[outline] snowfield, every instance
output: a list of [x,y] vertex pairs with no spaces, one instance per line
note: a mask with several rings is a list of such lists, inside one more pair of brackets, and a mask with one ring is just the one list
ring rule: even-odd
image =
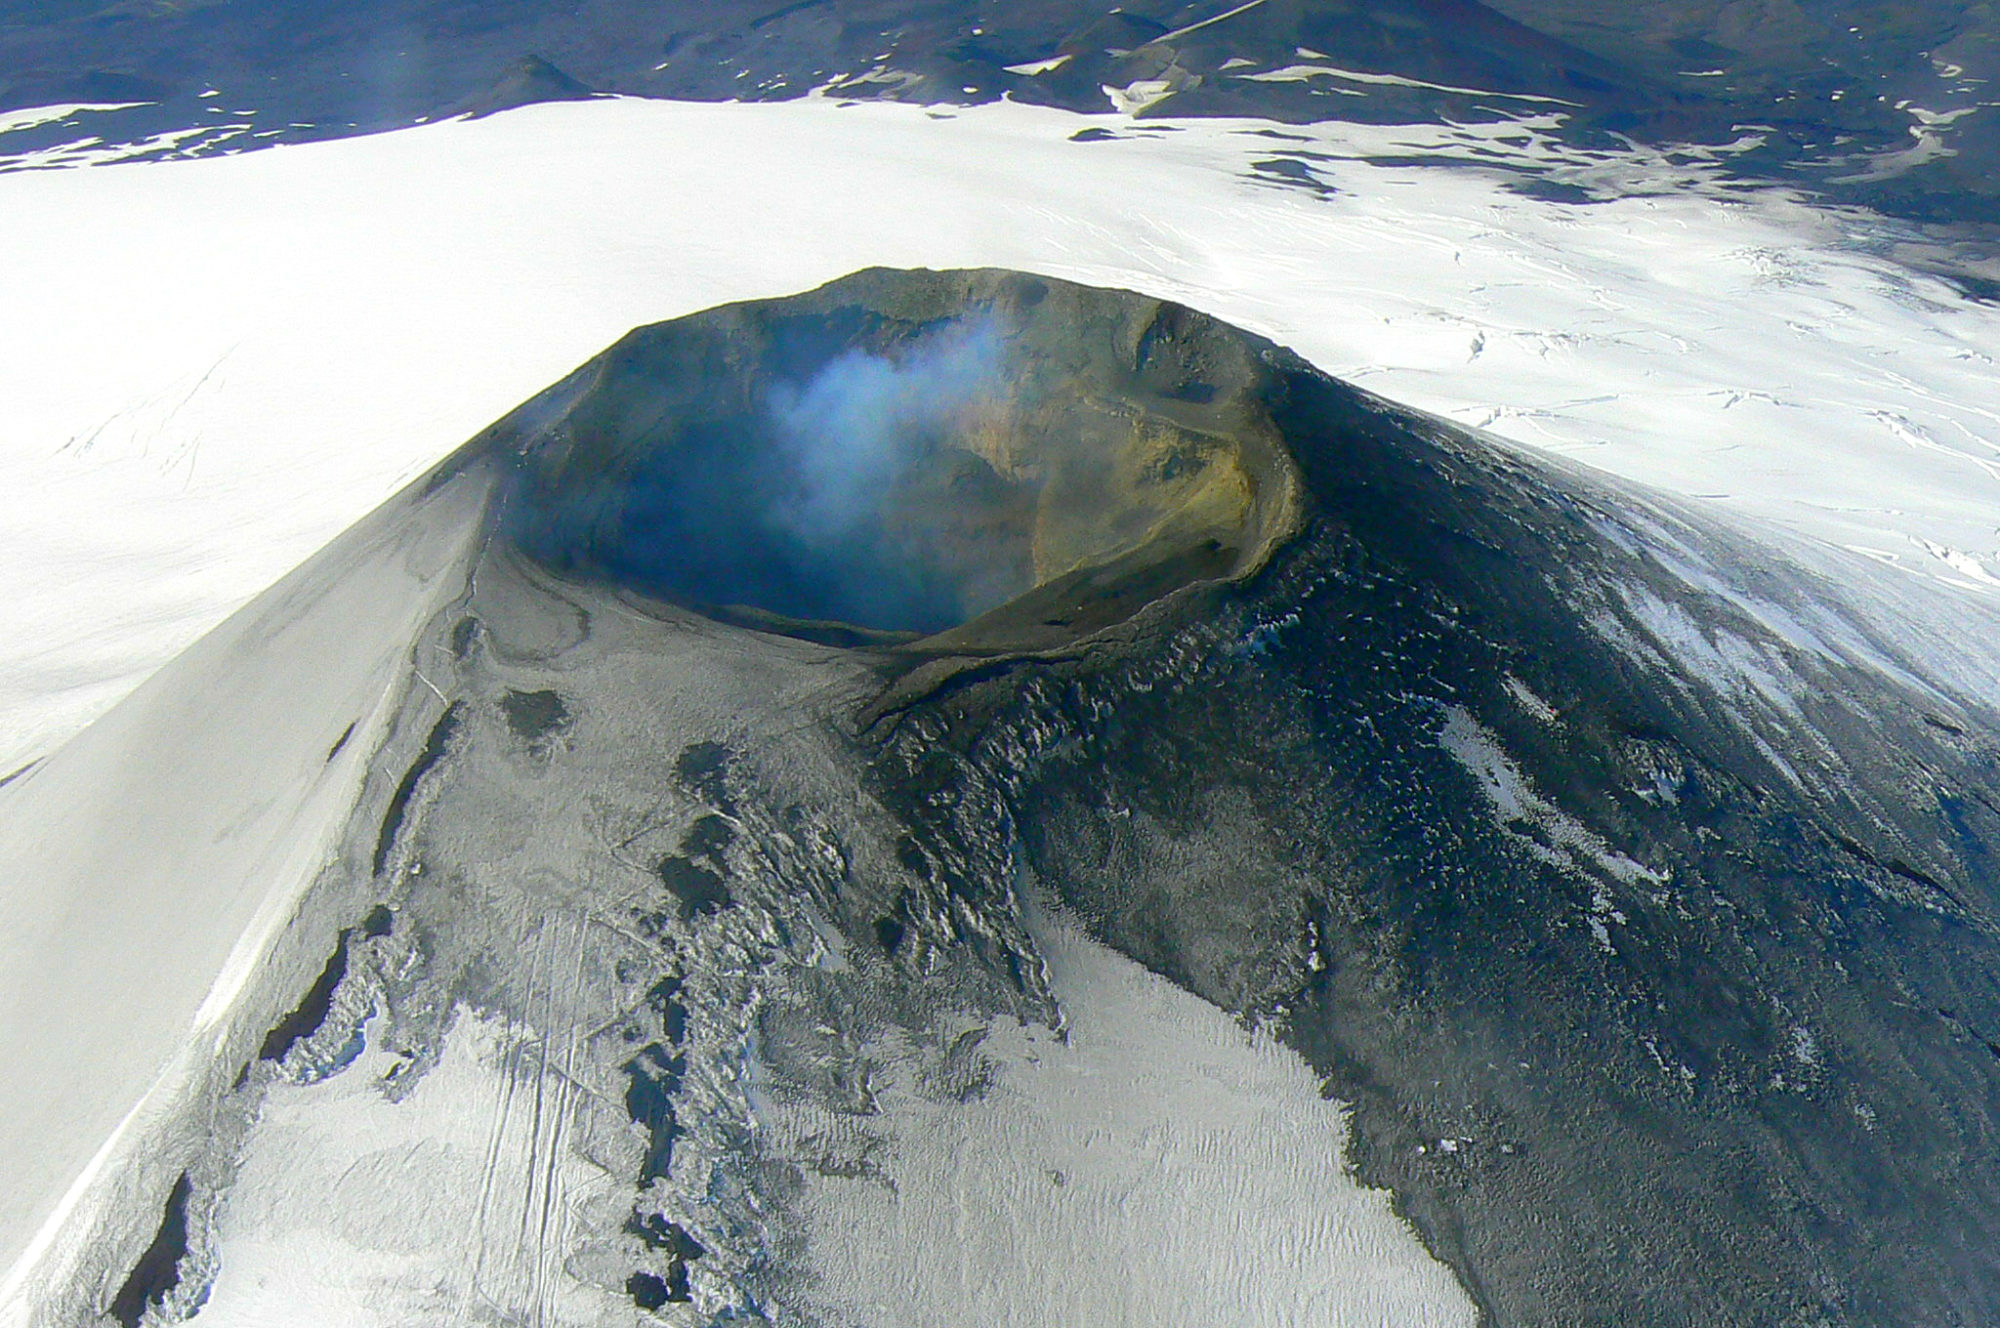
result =
[[[1291,1050],[1240,1028],[1222,1012],[1051,918],[1036,937],[1067,1020],[1061,1034],[1001,1020],[981,1048],[1000,1068],[988,1098],[944,1108],[894,1084],[869,1126],[889,1135],[890,1179],[810,1176],[804,1203],[829,1322],[912,1328],[956,1324],[1019,1328],[1114,1324],[1441,1328],[1471,1328],[1478,1311],[1444,1266],[1429,1256],[1391,1207],[1389,1193],[1358,1185],[1348,1165],[1347,1109],[1322,1098],[1316,1078]],[[791,1113],[776,1130],[822,1138],[856,1126],[823,1114]]]
[[[1856,549],[1953,590],[1985,598],[2000,592],[2000,313],[1898,264],[1898,246],[1920,238],[1875,220],[1721,183],[1713,151],[1582,153],[1553,143],[1544,119],[1466,128],[1146,121],[1001,105],[950,111],[819,99],[782,104],[561,103],[390,134],[195,161],[123,165],[103,146],[70,154],[97,166],[0,174],[0,241],[12,261],[0,299],[0,477],[15,498],[0,534],[0,774],[46,754],[199,635],[478,429],[631,327],[722,302],[804,289],[865,265],[1010,267],[1178,298],[1292,347],[1329,371],[1527,447],[1580,455],[1595,465]],[[1588,205],[1542,201],[1509,188],[1540,182],[1603,198]]]

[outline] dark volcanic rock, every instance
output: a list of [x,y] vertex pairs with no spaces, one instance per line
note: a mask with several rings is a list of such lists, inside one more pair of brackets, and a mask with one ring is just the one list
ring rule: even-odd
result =
[[[996,319],[1014,353],[1007,391],[917,449],[980,448],[994,469],[914,491],[976,504],[918,556],[1012,568],[983,613],[863,623],[937,633],[902,645],[876,640],[886,690],[860,713],[879,798],[906,820],[918,863],[969,861],[963,807],[997,795],[1028,867],[1118,949],[1227,1010],[1277,1023],[1356,1111],[1361,1174],[1385,1186],[1498,1324],[1981,1324],[2000,1311],[2000,1258],[1983,1235],[2000,1215],[2000,906],[1993,853],[2000,822],[1991,712],[1944,694],[1823,582],[1690,513],[1519,458],[1325,377],[1286,352],[1173,306],[1020,276],[869,273],[795,301],[745,306],[638,332],[483,441],[524,455],[514,515],[522,545],[574,574],[682,595],[633,563],[602,475],[654,486],[733,453],[768,474],[759,392],[865,356],[908,367],[959,320]],[[979,432],[1058,418],[1047,438],[1079,436],[1061,400],[1113,392],[1217,466],[1219,438],[1283,440],[1238,466],[1255,493],[1290,493],[1229,558],[1184,569],[1168,548],[1141,574],[1116,549],[1082,600],[1072,579],[1035,581],[1016,541],[1040,522],[989,484],[1037,447]],[[702,486],[700,501],[645,508],[683,560],[724,546],[738,566],[774,556],[753,509],[730,508],[737,544],[676,525],[718,505]],[[836,607],[779,579],[748,621],[784,630]],[[1183,455],[1134,423],[1121,437],[1157,480]],[[893,955],[909,946],[903,917],[872,913],[847,925]],[[997,907],[989,882],[945,871],[935,879],[974,912]],[[1098,487],[1082,520],[1115,527],[1128,495]]]
[[539,56],[529,54],[522,57],[512,65],[485,91],[458,104],[453,112],[481,116],[540,102],[589,99],[597,94],[594,90],[573,78]]
[[2000,1260],[1982,1236],[2000,1205],[1994,1146],[2000,1065],[1985,1047],[2000,1016],[1993,847],[2000,828],[1990,712],[1955,736],[1929,719],[1928,688],[1898,683],[1892,648],[1843,631],[1831,590],[1771,569],[1770,555],[1699,525],[1494,451],[1273,354],[1261,389],[1311,493],[1313,524],[1257,581],[1147,655],[1110,651],[923,702],[925,743],[889,742],[884,787],[920,786],[939,769],[933,738],[1007,785],[1028,862],[1114,945],[1228,1009],[1282,1022],[1337,1095],[1356,1102],[1361,1174],[1387,1186],[1499,1324],[1981,1323],[2000,1308]]
[[191,1191],[190,1177],[184,1172],[176,1182],[167,1200],[157,1233],[111,1301],[108,1315],[124,1328],[137,1328],[150,1308],[158,1304],[180,1281],[179,1265],[187,1250],[187,1204]]

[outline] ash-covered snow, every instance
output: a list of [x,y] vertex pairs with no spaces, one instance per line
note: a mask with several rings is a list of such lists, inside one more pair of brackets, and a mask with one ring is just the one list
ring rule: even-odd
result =
[[[898,959],[829,920],[843,898],[915,885],[823,715],[865,690],[867,670],[839,652],[724,630],[687,615],[651,616],[587,588],[539,595],[536,578],[498,557],[471,569],[472,591],[414,635],[420,676],[457,698],[463,734],[382,861],[370,861],[384,789],[372,782],[298,916],[386,909],[381,927],[343,933],[348,975],[317,1025],[288,1050],[188,1092],[166,1083],[157,1095],[206,1106],[132,1131],[196,1177],[194,1237],[167,1317],[223,1328],[288,1321],[354,1328],[426,1322],[633,1323],[632,1269],[685,1278],[661,1322],[1000,1324],[1396,1324],[1470,1327],[1474,1306],[1380,1191],[1360,1184],[1346,1160],[1348,1114],[1295,1051],[1036,911],[1026,917],[1037,959],[1017,992],[980,977],[961,951],[907,938]],[[86,1243],[72,1220],[56,1257],[22,1261],[0,1324],[74,1311]],[[732,898],[716,910],[662,911],[657,862],[703,827]],[[560,734],[529,739],[492,698],[535,684],[560,688],[568,719]],[[419,733],[444,703],[414,687],[400,697],[399,734]],[[59,1159],[91,1137],[37,1122],[33,1141]],[[154,1208],[95,1178],[90,1201],[146,1215]],[[676,1262],[644,1233],[672,1229],[699,1251]],[[657,1081],[672,1105],[658,1118],[634,1094]],[[116,1234],[94,1248],[122,1277]],[[127,1154],[106,1171],[118,1179],[144,1170]]]

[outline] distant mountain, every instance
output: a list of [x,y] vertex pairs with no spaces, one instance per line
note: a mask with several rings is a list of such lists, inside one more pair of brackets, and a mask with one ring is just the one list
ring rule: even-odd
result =
[[922,0],[720,0],[714,4],[592,0],[570,7],[516,0],[473,6],[442,0],[364,0],[356,5],[132,4],[58,12],[18,3],[0,21],[0,109],[75,102],[150,102],[118,123],[129,141],[199,123],[222,110],[252,112],[266,143],[392,128],[476,106],[528,50],[593,90],[648,97],[766,100],[831,88],[838,96],[962,104],[1006,96],[1078,110],[1375,121],[1561,113],[1581,140],[1762,144],[1732,157],[1733,169],[1925,221],[2000,223],[2000,135],[1986,89],[2000,59],[2000,20],[1985,3],[1700,6],[1663,1],[1609,9],[1565,0],[1371,0],[1370,4],[1280,0],[1194,5],[1155,0],[1109,9],[1062,0],[975,4]]
[[538,56],[526,55],[505,70],[489,88],[459,104],[455,113],[481,116],[540,102],[587,99],[596,95],[595,91]]

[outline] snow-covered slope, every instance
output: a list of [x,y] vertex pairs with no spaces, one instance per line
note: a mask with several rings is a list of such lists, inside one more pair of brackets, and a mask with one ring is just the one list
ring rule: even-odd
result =
[[1066,1021],[1059,1033],[1003,1019],[977,1032],[993,1083],[972,1102],[939,1103],[891,1053],[878,1116],[863,1123],[796,1109],[774,1122],[792,1150],[884,1151],[884,1174],[808,1174],[803,1206],[829,1321],[892,1328],[971,1323],[999,1328],[1060,1328],[1080,1324],[1202,1325],[1441,1328],[1475,1323],[1476,1309],[1392,1214],[1389,1194],[1353,1183],[1345,1108],[1325,1100],[1310,1069],[1266,1033],[1247,1034],[1218,1010],[1065,926],[1044,925],[1036,939]]
[[[193,162],[19,172],[0,177],[0,240],[11,260],[0,300],[0,477],[13,496],[0,537],[0,770],[45,754],[177,651],[467,435],[631,326],[726,300],[804,288],[866,264],[1008,266],[1188,299],[1388,395],[1497,433],[1857,548],[1967,594],[1993,594],[2000,571],[2000,382],[1993,373],[2000,314],[1898,264],[1917,233],[1719,182],[1696,153],[1585,152],[1557,145],[1539,120],[1466,128],[1146,121],[1001,105],[936,112],[894,104],[691,105],[620,100],[535,106],[483,120]],[[1553,188],[1598,202],[1558,204],[1517,191]]]
[[387,506],[200,641],[61,751],[0,790],[0,1055],[11,1069],[0,1083],[0,1175],[0,1322],[24,1322],[36,1303],[25,1280],[34,1269],[66,1271],[103,1221],[181,1165],[157,1150],[162,1131],[242,1055],[239,998],[275,978],[288,1000],[293,966],[322,958],[296,951],[298,901],[333,853],[369,764],[409,683],[409,655],[417,627],[439,609],[481,510],[483,489],[467,482]]

